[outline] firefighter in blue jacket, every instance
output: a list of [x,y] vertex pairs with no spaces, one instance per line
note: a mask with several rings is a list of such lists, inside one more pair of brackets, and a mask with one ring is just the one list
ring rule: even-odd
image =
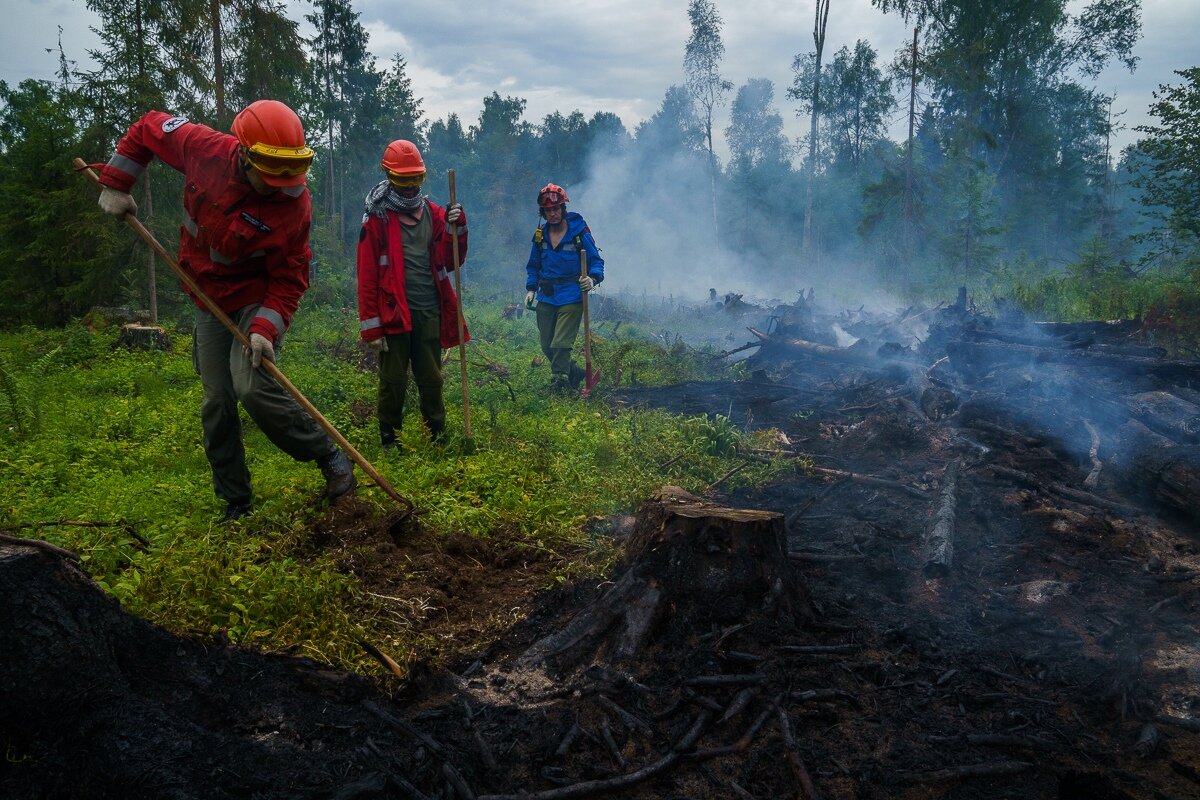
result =
[[[566,211],[567,196],[562,187],[550,182],[538,192],[539,213],[544,221],[535,231],[527,267],[525,306],[532,309],[536,298],[536,315],[542,351],[551,364],[552,375],[551,390],[557,393],[567,394],[578,390],[586,373],[570,357],[582,318],[582,293],[592,291],[604,278],[604,264],[586,221],[579,213]],[[587,275],[582,274],[583,253],[586,253]]]

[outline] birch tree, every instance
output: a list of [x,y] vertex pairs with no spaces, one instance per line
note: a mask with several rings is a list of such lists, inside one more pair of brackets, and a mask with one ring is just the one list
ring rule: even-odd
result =
[[733,85],[730,81],[723,79],[720,73],[720,63],[726,51],[721,36],[722,20],[712,0],[690,0],[688,12],[692,33],[685,47],[684,69],[688,91],[702,112],[702,121],[709,162],[714,237],[719,245],[716,187],[717,164],[713,142],[713,120],[715,111],[722,106]]

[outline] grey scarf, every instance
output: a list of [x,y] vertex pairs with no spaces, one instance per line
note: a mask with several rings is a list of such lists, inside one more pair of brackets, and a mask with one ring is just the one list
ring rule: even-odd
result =
[[419,194],[410,199],[402,197],[389,181],[385,179],[372,188],[366,197],[366,214],[383,218],[388,210],[404,213],[412,214],[423,206],[426,202],[427,195]]

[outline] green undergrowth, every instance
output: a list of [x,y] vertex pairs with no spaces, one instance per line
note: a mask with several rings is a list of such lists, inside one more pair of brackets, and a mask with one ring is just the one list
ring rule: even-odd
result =
[[[315,466],[295,462],[272,446],[243,413],[243,424],[256,497],[254,514],[234,525],[215,524],[223,506],[213,495],[198,419],[202,388],[192,368],[187,325],[166,325],[174,343],[170,352],[130,352],[114,348],[116,328],[25,329],[0,335],[0,528],[11,534],[41,538],[77,552],[97,582],[131,612],[179,632],[296,652],[344,668],[376,670],[356,642],[385,643],[396,657],[423,656],[427,643],[391,623],[375,600],[328,555],[311,552],[312,525],[323,511],[314,501],[324,484]],[[418,504],[424,529],[434,538],[460,532],[479,537],[509,537],[556,556],[548,583],[598,571],[612,562],[613,548],[589,521],[631,511],[657,487],[670,482],[700,492],[741,463],[739,447],[754,448],[756,435],[737,429],[723,417],[687,417],[649,410],[615,410],[601,395],[616,379],[654,385],[707,377],[708,354],[646,340],[596,336],[593,357],[606,376],[594,399],[551,398],[532,317],[507,321],[497,306],[472,312],[472,343],[467,347],[472,437],[465,441],[458,350],[449,351],[445,389],[452,440],[443,447],[427,442],[417,418],[410,416],[401,434],[405,455],[384,455],[378,444],[373,406],[377,382],[357,342],[357,317],[351,310],[302,309],[282,351],[279,366],[296,386],[401,494]],[[722,481],[722,489],[765,480],[789,466],[754,462]],[[360,473],[360,496],[387,514],[396,504]]]

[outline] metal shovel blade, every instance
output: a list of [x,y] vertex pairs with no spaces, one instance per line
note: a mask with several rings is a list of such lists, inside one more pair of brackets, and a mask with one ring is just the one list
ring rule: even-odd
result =
[[599,382],[601,375],[600,369],[586,373],[584,385],[580,391],[581,398],[586,398]]

